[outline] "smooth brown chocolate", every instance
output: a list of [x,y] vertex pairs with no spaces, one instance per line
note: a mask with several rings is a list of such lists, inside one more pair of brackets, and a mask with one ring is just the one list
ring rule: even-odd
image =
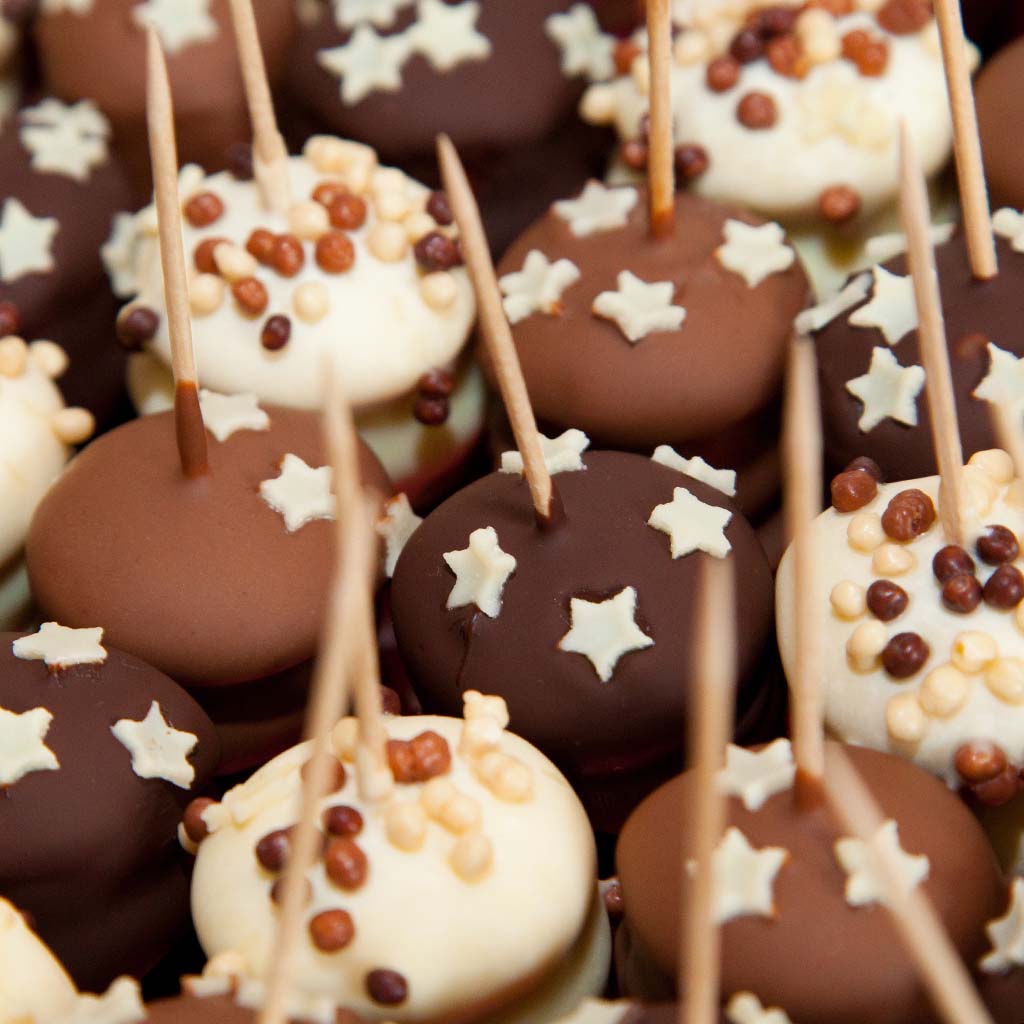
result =
[[[258,1024],[259,1011],[238,1005],[234,997],[228,994],[219,996],[201,997],[186,995],[171,999],[160,1000],[147,1006],[145,1021],[149,1024]],[[349,1010],[338,1009],[334,1024],[366,1024],[365,1018]],[[296,1019],[289,1024],[305,1024]]]
[[1024,100],[1020,88],[1021,77],[1024,73],[1024,40],[1017,40],[1004,47],[986,65],[975,81],[974,89],[986,177],[994,209],[1005,204],[1017,209],[1024,207],[1024,148],[1020,146],[1019,129],[1024,110]]

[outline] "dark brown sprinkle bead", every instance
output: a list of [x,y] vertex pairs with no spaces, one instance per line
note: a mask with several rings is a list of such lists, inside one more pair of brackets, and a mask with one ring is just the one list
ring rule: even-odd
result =
[[[347,773],[344,765],[333,755],[326,754],[331,773],[329,777],[328,792],[335,792],[344,787],[347,779]],[[305,762],[300,770],[300,775],[303,780],[307,778],[312,762],[312,758]]]
[[800,12],[798,8],[780,6],[766,7],[752,13],[747,20],[748,26],[764,38],[770,38],[791,32],[794,28]]
[[128,351],[137,351],[148,341],[154,337],[159,326],[159,316],[152,308],[145,306],[131,306],[125,308],[117,318],[115,333],[120,344]]
[[943,583],[955,576],[964,574],[973,575],[975,571],[974,561],[965,549],[957,545],[946,545],[935,554],[932,564],[933,572],[939,582]]
[[426,205],[426,211],[434,220],[438,224],[442,226],[450,226],[454,220],[447,195],[443,190],[435,190],[429,195]]
[[855,217],[861,208],[861,199],[859,193],[851,187],[846,185],[836,185],[825,188],[819,197],[818,206],[819,212],[824,219],[830,223],[841,224]]
[[[274,882],[270,891],[270,899],[276,904],[280,905],[284,898],[285,877],[279,877]],[[307,880],[304,880],[304,886],[303,905],[307,904],[312,900],[313,892],[311,883]]]
[[890,621],[904,612],[908,604],[909,599],[906,591],[895,583],[889,580],[875,580],[868,588],[866,594],[867,607],[875,617],[884,622]]
[[980,603],[982,598],[982,586],[974,575],[964,573],[949,577],[943,582],[941,594],[942,603],[948,610],[956,613],[967,614],[974,611]]
[[912,632],[899,633],[891,638],[882,653],[882,663],[889,675],[899,679],[911,677],[925,664],[930,652],[928,646],[921,636]]
[[364,200],[354,195],[343,195],[336,198],[328,208],[329,220],[333,227],[345,230],[356,230],[362,226],[366,218],[366,205]]
[[870,474],[859,470],[846,470],[832,479],[830,486],[832,504],[838,512],[849,513],[858,510],[872,501],[877,494],[877,482]]
[[682,181],[686,182],[694,180],[704,173],[710,165],[710,159],[705,149],[699,144],[680,144],[676,149],[674,155],[675,168]]
[[974,360],[982,358],[986,353],[990,338],[982,332],[971,332],[960,337],[954,344],[953,351],[956,357],[963,360]]
[[269,317],[265,323],[261,332],[261,345],[269,351],[277,351],[283,348],[288,344],[291,334],[291,321],[287,316],[278,314]]
[[235,300],[244,312],[253,316],[263,313],[266,309],[269,299],[265,286],[258,279],[251,277],[246,277],[232,284],[232,294]]
[[267,229],[258,228],[251,233],[246,244],[246,249],[261,265],[270,265],[276,244],[276,236]]
[[795,35],[791,33],[785,33],[769,40],[766,45],[766,55],[770,65],[775,72],[781,76],[797,79],[805,77],[810,68],[810,62],[804,54],[801,46]]
[[222,200],[212,192],[201,192],[189,198],[184,207],[184,215],[191,225],[196,228],[205,227],[213,223],[223,215],[224,207]]
[[358,835],[362,830],[364,823],[362,815],[357,809],[347,805],[336,805],[326,809],[323,813],[322,819],[325,830],[332,836],[351,837]]
[[809,8],[817,8],[825,10],[837,18],[853,13],[855,8],[854,0],[811,0],[805,5]]
[[434,369],[422,375],[417,383],[417,391],[423,396],[431,398],[448,398],[454,390],[454,380],[451,374],[441,369]]
[[325,273],[336,274],[347,272],[355,263],[355,250],[352,242],[346,234],[338,230],[331,230],[318,239],[315,245],[315,258],[318,265]]
[[329,840],[323,855],[326,873],[331,882],[343,889],[351,891],[359,888],[365,883],[368,871],[368,862],[365,854],[355,841],[347,837],[338,837]]
[[427,730],[411,738],[409,742],[412,747],[421,781],[426,781],[449,771],[451,764],[451,755],[448,743],[442,736],[431,730]]
[[1016,607],[1024,597],[1024,575],[1014,566],[1005,564],[999,566],[988,579],[984,585],[983,592],[984,601],[992,607],[1005,610]]
[[729,90],[737,84],[741,71],[741,63],[732,56],[721,56],[709,62],[706,73],[706,81],[708,88],[715,92],[724,92]]
[[213,237],[205,239],[198,244],[194,252],[194,264],[199,272],[209,274],[215,274],[219,273],[214,256],[214,251],[217,246],[228,240],[222,237]]
[[318,913],[309,921],[309,932],[314,945],[323,952],[336,952],[348,946],[355,936],[355,928],[351,917],[348,912],[340,909],[333,909]]
[[225,166],[235,179],[239,181],[251,181],[254,176],[254,158],[251,144],[246,142],[236,142],[229,146],[226,152]]
[[1021,788],[1021,778],[1019,770],[1012,765],[1008,765],[1001,774],[990,780],[971,787],[971,794],[978,802],[991,807],[999,807],[1008,803],[1016,797]]
[[1007,766],[1007,758],[1004,750],[996,744],[989,741],[973,741],[960,746],[955,753],[954,765],[962,780],[971,786],[989,781],[1001,774]]
[[622,143],[620,147],[620,157],[629,169],[639,171],[646,169],[649,155],[649,149],[647,143],[640,139],[631,139]]
[[413,410],[415,419],[426,426],[442,426],[447,420],[450,412],[448,400],[443,398],[430,398],[421,396],[416,399]]
[[617,879],[610,882],[603,890],[603,899],[606,911],[613,922],[620,920],[624,915],[624,903],[622,894],[621,885]]
[[349,191],[343,183],[336,181],[324,181],[317,185],[314,189],[311,195],[312,200],[328,208],[339,198],[349,194]]
[[1016,537],[1012,531],[1003,525],[989,525],[986,532],[977,540],[976,549],[979,556],[986,564],[995,565],[1014,561],[1019,555],[1019,545]]
[[454,241],[440,232],[431,232],[418,240],[414,246],[414,255],[419,266],[427,272],[448,271],[461,262],[461,254]]
[[777,111],[774,98],[766,93],[753,91],[744,95],[740,100],[736,109],[736,116],[740,123],[751,130],[761,130],[771,128],[777,121]]
[[256,846],[255,851],[257,860],[264,869],[271,872],[278,873],[284,869],[290,850],[290,829],[279,829],[269,833],[260,839]]
[[881,518],[881,524],[886,535],[897,541],[909,541],[925,533],[935,521],[936,515],[934,505],[931,498],[919,489],[911,488],[897,493],[890,501]]
[[9,300],[4,300],[0,302],[0,338],[12,335],[17,335],[20,333],[21,321],[20,313],[16,304]]
[[752,29],[746,28],[737,33],[730,44],[729,53],[732,58],[741,64],[751,63],[761,57],[764,52],[764,42],[760,34]]
[[629,74],[634,60],[641,52],[639,47],[629,39],[623,39],[616,42],[613,53],[613,57],[617,73],[621,76]]
[[888,0],[876,14],[876,20],[881,27],[895,35],[908,35],[916,32],[923,28],[932,20],[932,9],[930,0]]
[[294,277],[303,267],[305,259],[302,243],[295,235],[283,234],[275,238],[274,247],[270,259],[271,266],[283,277]]
[[845,466],[845,470],[857,470],[865,472],[871,476],[878,482],[882,482],[882,473],[880,468],[874,460],[866,456],[858,456]]
[[184,811],[182,823],[186,834],[193,843],[200,844],[209,834],[209,829],[202,817],[203,813],[210,807],[215,805],[216,801],[206,797],[201,797],[193,800],[188,804]]
[[408,987],[405,978],[398,972],[387,969],[379,968],[368,972],[365,979],[366,990],[370,997],[378,1004],[390,1006],[402,1004],[406,999],[408,994]]
[[381,685],[381,694],[382,710],[384,714],[395,716],[400,716],[402,713],[402,705],[400,696],[394,689]]
[[851,61],[857,66],[859,73],[867,77],[876,77],[884,74],[888,61],[888,47],[883,40],[872,38],[865,30],[854,30],[842,37],[842,53],[844,58]]

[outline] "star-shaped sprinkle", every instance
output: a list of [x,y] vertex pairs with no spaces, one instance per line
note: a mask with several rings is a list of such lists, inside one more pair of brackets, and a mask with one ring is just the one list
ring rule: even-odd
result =
[[288,452],[282,460],[280,476],[260,483],[259,492],[264,501],[283,517],[288,532],[294,532],[315,519],[334,519],[334,499],[332,493],[332,472],[329,466],[313,468],[298,456]]
[[589,659],[602,683],[612,679],[618,660],[625,654],[652,646],[655,641],[640,629],[635,620],[637,592],[632,586],[620,590],[614,597],[599,602],[573,597],[570,602],[571,629],[559,640],[558,647],[563,651],[581,654]]
[[387,501],[382,514],[376,524],[376,533],[385,540],[385,571],[388,578],[392,577],[399,557],[409,539],[423,520],[413,511],[406,494],[401,493]]
[[906,367],[900,365],[890,350],[879,347],[874,347],[868,373],[847,382],[845,389],[863,403],[863,410],[857,426],[863,432],[869,432],[883,420],[889,418],[909,426],[917,426],[916,400],[925,383],[925,370],[917,365]]
[[490,56],[493,47],[487,37],[478,31],[476,24],[480,14],[479,0],[468,0],[452,5],[439,0],[418,0],[417,9],[418,20],[409,30],[410,39],[415,51],[428,59],[438,71],[447,72],[466,62],[483,60]]
[[1013,968],[1024,966],[1024,879],[1016,878],[1011,889],[1010,903],[1004,916],[986,924],[986,933],[993,948],[980,961],[980,968],[987,973],[1003,973]]
[[412,0],[333,0],[333,13],[336,24],[343,30],[351,29],[362,23],[369,23],[384,29],[393,23],[399,11],[410,4]]
[[855,326],[879,329],[890,346],[895,345],[909,332],[918,326],[918,316],[911,277],[896,275],[878,265],[872,268],[874,278],[874,291],[870,301],[853,312],[847,321]]
[[603,33],[592,8],[585,3],[576,3],[566,13],[550,15],[545,22],[545,32],[561,49],[561,69],[566,76],[584,75],[591,81],[600,81],[612,78],[615,73],[614,51],[616,42],[614,37]]
[[107,140],[110,135],[110,124],[89,99],[70,105],[49,97],[37,105],[23,110],[20,116],[22,124],[19,136],[22,143],[31,155],[31,167],[38,172],[62,174],[80,182],[88,181],[92,168],[106,163],[108,156]]
[[103,627],[85,628],[69,628],[54,622],[44,622],[36,633],[17,638],[12,644],[12,651],[15,657],[24,660],[43,660],[48,668],[60,669],[83,664],[101,664],[107,659],[107,651],[102,645]]
[[0,707],[0,787],[10,786],[32,772],[57,770],[60,766],[57,757],[44,743],[53,715],[42,706],[19,714]]
[[134,773],[141,778],[148,779],[156,778],[168,781],[181,788],[188,789],[195,777],[195,770],[188,760],[188,756],[196,746],[199,738],[194,734],[173,729],[167,722],[157,701],[153,701],[144,720],[119,719],[111,728],[111,732],[130,753]]
[[[774,895],[773,889],[776,876],[789,857],[788,851],[777,847],[753,848],[742,831],[734,826],[726,830],[713,855],[712,869],[715,904],[715,922],[719,924],[744,916],[761,916],[771,918],[775,916]],[[697,863],[691,860],[687,865],[688,873],[696,875]]]
[[[538,436],[546,467],[551,474],[586,470],[581,456],[590,444],[589,437],[581,430],[570,428],[554,439],[542,435]],[[522,475],[525,469],[522,456],[518,450],[502,452],[500,472]]]
[[719,469],[711,466],[700,456],[685,458],[669,445],[659,445],[652,454],[652,461],[673,469],[710,486],[728,496],[734,496],[736,492],[736,474],[735,470]]
[[58,219],[48,217],[34,217],[17,198],[11,197],[4,202],[0,216],[0,281],[13,282],[25,274],[51,271],[54,267],[52,255],[52,244],[59,228]]
[[731,744],[727,746],[725,767],[719,771],[717,779],[720,792],[740,798],[748,811],[757,812],[769,798],[792,787],[796,772],[790,740],[779,739],[760,750],[751,750]]
[[629,187],[608,187],[596,180],[589,180],[578,198],[556,201],[552,206],[555,215],[568,224],[571,232],[577,237],[584,237],[626,226],[629,215],[639,201],[637,189]]
[[522,270],[502,276],[498,282],[504,296],[504,309],[510,323],[517,324],[537,311],[553,317],[561,312],[561,297],[565,290],[580,279],[580,271],[572,261],[564,258],[552,263],[538,250],[532,250],[527,254]]
[[776,1008],[765,1008],[759,999],[750,992],[742,992],[734,995],[726,1006],[725,1015],[730,1024],[792,1024],[791,1020],[783,1010]]
[[118,297],[127,298],[138,292],[137,251],[140,235],[139,224],[136,215],[120,212],[115,214],[112,223],[110,236],[101,248],[100,253],[114,292]]
[[1009,240],[1014,251],[1024,252],[1024,214],[1009,207],[1004,207],[995,212],[992,218],[992,227],[996,234]]
[[268,414],[259,406],[257,396],[250,394],[225,395],[202,388],[199,394],[201,412],[206,429],[213,435],[218,442],[223,442],[236,432],[243,430],[264,431],[269,429],[270,421]]
[[834,847],[836,859],[847,876],[845,895],[847,903],[855,908],[874,903],[886,904],[884,880],[878,869],[875,850],[895,859],[901,885],[908,889],[915,887],[927,878],[930,868],[929,858],[924,855],[909,855],[900,846],[897,822],[890,819],[883,824],[872,840],[873,850],[860,839],[846,838],[838,840]]
[[344,45],[317,52],[317,62],[329,72],[341,78],[341,96],[344,103],[354,105],[375,91],[396,92],[402,87],[402,67],[413,51],[412,42],[407,33],[383,37],[368,25],[362,23]]
[[74,1005],[62,1015],[49,1020],[48,1024],[137,1024],[148,1019],[142,1000],[139,984],[134,978],[122,977],[113,982],[104,995],[77,995]]
[[724,532],[733,515],[728,509],[705,503],[683,487],[676,487],[673,492],[673,501],[656,506],[648,519],[648,525],[669,535],[672,559],[681,558],[699,549],[715,557],[725,558],[732,547]]
[[[897,232],[870,237],[865,244],[864,253],[866,260],[873,264],[882,264],[907,251],[907,239],[905,234]],[[954,223],[931,225],[928,234],[933,247],[943,245],[951,239],[956,227]]]
[[516,568],[516,559],[500,548],[496,531],[491,526],[472,531],[467,548],[444,553],[443,558],[456,577],[456,581],[447,599],[446,608],[453,609],[473,604],[489,618],[496,618],[500,612],[505,585]]
[[59,13],[66,10],[72,13],[82,15],[90,13],[94,4],[94,0],[42,0],[41,6],[41,10],[48,14],[52,14]]
[[821,329],[865,299],[869,294],[871,279],[871,274],[864,273],[853,278],[837,293],[816,306],[810,307],[797,315],[794,326],[798,334],[806,335]]
[[990,361],[988,373],[973,392],[973,397],[1001,406],[1015,413],[1019,412],[1024,405],[1024,359],[1019,358],[989,342],[988,349]]
[[210,11],[210,0],[145,0],[132,8],[132,19],[141,29],[151,26],[156,29],[163,47],[168,54],[175,54],[196,43],[206,42],[215,39],[218,34],[218,26]]
[[637,1004],[627,1000],[607,1001],[602,999],[588,998],[579,1003],[567,1016],[559,1017],[555,1024],[620,1024],[630,1018],[630,1014]]
[[726,242],[715,250],[715,255],[722,266],[743,278],[749,288],[756,288],[765,278],[789,269],[797,255],[790,246],[786,245],[786,232],[777,224],[748,224],[730,217],[722,227],[722,235]]
[[635,344],[652,333],[677,330],[686,318],[686,309],[672,304],[675,288],[672,282],[647,283],[626,270],[618,274],[616,291],[601,292],[594,300],[592,310],[596,316],[614,321],[628,341]]

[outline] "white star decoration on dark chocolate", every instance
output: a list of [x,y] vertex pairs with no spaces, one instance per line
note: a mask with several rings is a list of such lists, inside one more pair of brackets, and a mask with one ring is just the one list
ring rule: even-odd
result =
[[27,274],[49,272],[54,268],[52,246],[60,225],[55,218],[33,216],[17,198],[11,197],[4,202],[0,216],[0,281],[12,282]]
[[655,449],[651,460],[708,485],[728,496],[734,496],[736,492],[736,474],[735,470],[718,469],[710,465],[700,456],[685,458],[669,445],[660,445]]
[[374,91],[396,92],[402,87],[402,67],[413,51],[412,42],[405,33],[389,36],[380,36],[370,25],[360,24],[346,44],[317,52],[317,61],[324,68],[341,79],[341,97],[345,104],[355,105]]
[[656,506],[648,518],[648,525],[669,535],[672,559],[680,558],[699,550],[719,558],[725,558],[731,549],[731,544],[724,534],[733,514],[728,509],[705,503],[683,487],[676,487],[673,492],[672,501]]
[[57,758],[44,741],[54,717],[46,708],[38,707],[22,713],[15,713],[0,706],[0,787],[10,786],[29,774],[38,771],[52,771],[61,767]]
[[370,23],[379,28],[386,28],[394,22],[400,10],[411,5],[412,0],[333,0],[333,13],[336,24],[343,30],[351,29],[364,22]]
[[567,76],[584,75],[591,81],[600,81],[612,78],[615,73],[614,51],[616,42],[614,37],[603,33],[592,8],[585,3],[576,3],[566,13],[549,15],[545,23],[545,32],[562,50],[561,68]]
[[909,426],[917,426],[917,410],[916,401],[925,383],[925,370],[917,365],[906,367],[901,366],[891,351],[877,346],[873,350],[870,366],[866,374],[848,381],[846,385],[847,391],[863,403],[863,410],[857,426],[863,432],[869,432],[885,419],[889,418]]
[[12,642],[12,651],[15,657],[24,660],[43,660],[47,667],[59,669],[84,664],[97,664],[105,662],[108,653],[101,643],[104,631],[102,627],[82,628],[70,628],[54,622],[44,622],[36,633],[20,637]]
[[332,472],[329,466],[313,468],[298,456],[288,452],[282,460],[280,476],[260,483],[259,492],[264,501],[283,517],[288,532],[295,532],[311,521],[334,518],[334,498],[331,491],[332,483]]
[[779,224],[771,222],[760,225],[751,225],[735,219],[727,219],[723,227],[724,244],[716,248],[716,256],[721,265],[742,277],[750,289],[756,287],[768,276],[787,270],[795,261],[795,252],[785,241],[785,232]]
[[166,780],[183,789],[188,789],[195,777],[195,771],[188,758],[198,741],[198,737],[194,734],[174,729],[166,720],[157,701],[153,701],[144,720],[119,719],[110,730],[117,739],[131,754],[132,768],[136,775],[144,779],[157,778]]
[[869,302],[855,310],[848,318],[849,323],[858,327],[877,328],[890,346],[897,344],[905,335],[918,326],[918,316],[911,277],[893,274],[880,265],[872,268],[874,280],[874,290]]
[[66,104],[54,98],[48,98],[36,105],[22,110],[20,117],[22,125],[19,134],[20,140],[31,155],[31,167],[38,172],[62,174],[80,182],[87,181],[93,168],[106,162],[108,158],[107,140],[110,135],[110,124],[91,101],[83,100],[74,104]]
[[[554,439],[538,434],[545,465],[551,475],[566,472],[582,471],[586,469],[582,456],[590,444],[589,437],[581,430],[570,428]],[[523,458],[519,450],[502,452],[500,467],[501,472],[522,475],[524,471]]]
[[980,966],[986,973],[1002,973],[1013,968],[1024,966],[1024,879],[1016,878],[1011,889],[1010,903],[1004,916],[986,924],[986,933],[993,948],[980,960]]
[[725,1011],[726,1017],[731,1024],[793,1024],[785,1012],[778,1008],[766,1008],[756,996],[748,992],[744,992],[735,994],[727,1005]]
[[489,618],[496,618],[500,612],[504,587],[516,568],[516,559],[500,548],[497,533],[491,526],[472,531],[470,535],[467,548],[443,553],[444,560],[456,577],[456,582],[449,595],[446,606],[449,610],[473,604]]
[[1024,252],[1024,214],[1009,207],[1004,207],[995,212],[992,218],[992,226],[995,233],[1009,241],[1014,251]]
[[448,72],[465,62],[485,60],[493,50],[490,41],[476,27],[480,12],[479,0],[470,0],[452,5],[439,0],[419,0],[417,7],[417,20],[408,31],[415,51],[427,58],[439,72]]
[[63,1014],[49,1020],[47,1024],[135,1024],[146,1020],[147,1016],[138,982],[133,978],[121,977],[113,982],[104,995],[78,994],[74,1004]]
[[196,43],[206,42],[216,38],[219,28],[210,11],[210,0],[144,0],[131,9],[132,20],[140,27],[153,26],[157,31],[164,49],[169,54],[173,55]]
[[988,373],[973,392],[973,397],[1001,406],[1016,414],[1024,408],[1024,360],[1006,351],[989,342],[988,351],[990,361]]
[[405,545],[423,520],[413,511],[406,494],[402,493],[386,501],[383,513],[376,523],[376,533],[385,540],[385,573],[388,578],[392,577],[399,557]]
[[617,277],[617,290],[601,292],[594,300],[592,310],[596,316],[614,321],[628,341],[635,344],[652,333],[676,330],[681,326],[686,316],[686,309],[673,304],[675,285],[671,282],[646,282],[628,271],[622,271]]
[[601,681],[608,682],[613,676],[617,663],[623,655],[652,646],[655,641],[640,629],[635,620],[637,597],[636,588],[626,587],[609,599],[597,602],[575,597],[570,600],[571,627],[557,645],[563,651],[581,654],[588,658]]
[[593,234],[624,227],[628,221],[628,217],[638,201],[639,193],[634,187],[608,187],[596,180],[589,180],[578,198],[555,201],[552,206],[553,213],[567,224],[575,237],[587,237]]
[[871,847],[860,839],[844,838],[837,841],[834,848],[837,861],[847,875],[845,894],[847,903],[854,907],[859,907],[874,903],[886,904],[884,879],[878,869],[878,851],[894,860],[901,883],[907,889],[917,886],[928,877],[930,866],[928,857],[924,855],[909,855],[900,845],[897,822],[890,819],[883,824],[872,840]]

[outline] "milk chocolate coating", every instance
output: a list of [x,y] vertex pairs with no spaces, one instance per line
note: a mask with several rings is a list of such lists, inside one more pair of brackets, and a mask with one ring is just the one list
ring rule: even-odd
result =
[[[264,406],[271,419],[270,431],[239,430],[222,443],[209,439],[210,474],[190,481],[181,472],[170,412],[137,419],[98,439],[77,458],[41,503],[31,526],[28,547],[29,574],[37,599],[48,615],[69,626],[103,622],[110,641],[153,663],[186,686],[213,686],[252,681],[290,669],[308,660],[314,654],[332,570],[335,524],[318,519],[289,534],[282,517],[258,495],[259,483],[278,476],[283,455],[293,453],[315,468],[325,464],[319,416],[306,411]],[[362,478],[367,487],[387,495],[389,483],[374,456],[360,446]]]
[[[525,480],[516,474],[494,473],[463,489],[433,512],[412,536],[398,562],[392,584],[392,607],[399,646],[423,707],[445,714],[459,714],[466,689],[501,695],[508,703],[513,730],[541,749],[572,776],[588,783],[642,773],[661,757],[678,752],[693,679],[693,642],[702,558],[694,555],[672,560],[668,536],[646,524],[655,506],[672,500],[674,487],[684,487],[706,504],[732,508],[722,493],[640,456],[618,452],[591,452],[583,456],[587,469],[553,476],[565,517],[547,529],[538,529]],[[725,533],[732,545],[738,588],[737,654],[741,685],[738,706],[741,716],[759,695],[754,671],[768,638],[772,605],[770,573],[754,532],[741,514],[735,513]],[[656,641],[652,647],[622,655],[609,682],[601,682],[588,658],[556,647],[570,627],[570,598],[604,600],[629,585],[637,589],[637,624]],[[446,602],[455,578],[441,557],[446,552],[465,548],[472,530],[493,526],[501,548],[517,559],[516,569],[505,585],[500,614],[492,620],[471,605],[447,611]]]
[[975,97],[986,176],[993,208],[1008,205],[1018,209],[1024,206],[1024,150],[1020,143],[1019,131],[1024,111],[1024,98],[1021,91],[1021,83],[1024,78],[1024,40],[1018,40],[999,51],[984,68],[975,82]]
[[[239,1006],[232,995],[201,997],[183,995],[176,998],[164,1000],[148,1005],[145,1020],[149,1024],[214,1024],[256,1024],[259,1017],[258,1011]],[[356,1024],[362,1019],[357,1017],[345,1018],[339,1012],[336,1024]]]
[[[986,340],[1018,356],[1024,355],[1024,337],[1019,329],[1024,316],[1024,254],[1014,252],[1004,239],[996,238],[1000,274],[988,282],[972,278],[963,236],[958,232],[951,240],[935,249],[960,431],[964,456],[995,446],[988,403],[970,396],[989,370]],[[840,468],[859,455],[871,457],[879,464],[886,480],[911,479],[937,472],[930,429],[930,417],[924,388],[917,399],[917,427],[910,427],[887,418],[866,434],[857,425],[864,406],[845,389],[848,381],[867,373],[874,347],[890,348],[879,330],[851,325],[847,320],[861,302],[815,334],[819,373],[826,457],[832,468]],[[916,329],[891,348],[892,353],[902,366],[922,365]],[[908,274],[906,256],[900,256],[883,265],[894,274]]]
[[[878,904],[853,909],[844,898],[846,875],[835,859],[833,819],[824,804],[813,810],[799,810],[792,789],[771,797],[758,812],[748,812],[737,798],[728,799],[728,824],[739,828],[755,849],[774,845],[790,852],[774,883],[775,919],[746,915],[723,924],[722,1000],[741,990],[755,992],[765,1005],[782,1007],[793,1021],[824,1024],[939,1024],[885,908]],[[921,888],[933,903],[959,954],[972,966],[989,949],[984,924],[1006,912],[1007,891],[984,833],[965,806],[943,783],[898,757],[850,746],[846,751],[887,817],[898,822],[900,846],[909,853],[928,855],[931,870]],[[680,874],[693,840],[689,829],[696,792],[694,775],[688,773],[664,785],[636,810],[621,834],[616,859],[630,933],[664,976],[675,978],[679,958]]]
[[[0,633],[0,706],[17,714],[42,706],[54,715],[44,741],[61,763],[58,770],[31,772],[4,790],[0,799],[0,893],[32,916],[37,931],[84,990],[101,990],[119,973],[144,973],[166,952],[188,919],[188,881],[177,839],[177,826],[186,803],[209,782],[218,764],[219,744],[213,724],[191,697],[159,671],[103,641],[109,655],[102,664],[73,666],[53,673],[43,662],[15,658],[11,644],[20,633]],[[155,700],[170,726],[199,737],[189,760],[196,774],[190,790],[160,779],[142,779],[133,772],[130,752],[110,731],[119,719],[143,720]]]

